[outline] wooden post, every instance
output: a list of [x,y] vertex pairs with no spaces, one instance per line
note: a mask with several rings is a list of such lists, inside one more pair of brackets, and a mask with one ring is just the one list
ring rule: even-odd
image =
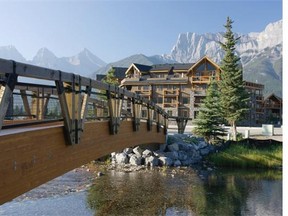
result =
[[157,128],[157,132],[160,132],[161,130],[161,117],[160,110],[157,109],[156,112],[156,120]]
[[148,117],[147,122],[147,127],[148,131],[151,131],[152,130],[153,122],[154,111],[150,105],[148,105],[147,108],[147,113]]
[[91,87],[86,87],[86,92],[82,100],[81,95],[81,88],[80,77],[73,74],[73,83],[65,83],[61,81],[55,81],[62,113],[63,118],[64,122],[65,132],[68,144],[73,145],[71,144],[76,144],[80,143],[81,134],[84,129],[84,122],[87,114],[87,110],[88,100],[90,96]]
[[11,97],[13,97],[13,91],[17,82],[17,75],[14,73],[8,75],[6,83],[2,86],[1,84],[0,89],[0,130],[1,130],[5,116],[6,115],[9,104]]
[[183,134],[185,130],[187,123],[189,119],[190,118],[176,117],[176,120],[178,128],[178,132],[179,134]]
[[111,93],[111,90],[110,87],[108,91],[107,89],[107,95],[110,118],[109,125],[110,130],[110,134],[112,134],[113,135],[118,133],[118,130],[120,126],[120,120],[122,107],[123,101],[122,96],[118,93],[115,92],[114,97],[113,96]]
[[137,100],[139,99],[134,98],[132,99],[133,107],[133,127],[134,131],[138,131],[140,126],[141,114],[142,106],[141,101]]
[[25,112],[27,115],[30,120],[32,117],[32,115],[29,104],[26,92],[26,90],[20,90],[20,94],[23,102]]

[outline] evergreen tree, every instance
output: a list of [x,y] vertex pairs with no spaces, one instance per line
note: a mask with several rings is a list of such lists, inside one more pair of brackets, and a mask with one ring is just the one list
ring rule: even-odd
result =
[[118,79],[115,75],[115,69],[111,68],[107,73],[107,74],[103,81],[105,83],[114,85],[118,86],[119,84]]
[[221,108],[219,100],[219,92],[217,83],[214,77],[212,77],[212,78],[206,93],[206,96],[201,105],[199,113],[196,118],[194,122],[196,125],[196,127],[193,132],[197,135],[202,136],[203,136],[206,142],[210,143],[214,140],[220,135],[224,135],[224,129],[219,125],[223,123],[223,116],[222,118]]
[[235,53],[235,46],[238,41],[240,37],[236,38],[232,30],[232,25],[233,21],[227,16],[227,21],[225,26],[226,30],[224,37],[226,42],[220,44],[225,53],[221,66],[221,80],[220,84],[221,98],[221,103],[224,115],[224,117],[231,126],[233,140],[236,140],[237,132],[236,125],[237,121],[241,120],[245,115],[248,109],[247,103],[249,99],[249,96],[244,87],[243,74],[242,68],[240,65],[240,59]]

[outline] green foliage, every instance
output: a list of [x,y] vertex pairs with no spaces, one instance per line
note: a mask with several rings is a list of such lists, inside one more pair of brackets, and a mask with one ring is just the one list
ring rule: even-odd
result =
[[213,139],[214,140],[215,140],[217,136],[222,135],[220,136],[224,135],[224,130],[220,125],[223,121],[221,107],[219,101],[219,94],[217,82],[213,79],[212,79],[207,90],[205,99],[201,105],[199,113],[197,117],[194,121],[194,122],[196,126],[193,131],[196,135],[204,137],[205,141],[211,143]]
[[228,17],[225,27],[226,31],[224,35],[225,43],[220,43],[221,46],[225,53],[221,66],[221,77],[220,88],[221,94],[220,98],[221,104],[223,111],[224,117],[228,122],[232,126],[233,140],[236,140],[236,133],[237,135],[236,126],[236,122],[244,118],[247,111],[248,107],[249,96],[244,87],[243,74],[242,68],[240,65],[240,59],[235,53],[235,46],[239,39],[240,38],[235,38],[234,34],[232,31],[232,25],[233,21]]
[[278,168],[282,166],[282,145],[272,145],[268,147],[264,148],[258,148],[250,146],[239,144],[230,145],[230,146],[222,152],[213,154],[208,157],[208,160],[212,162],[217,166],[227,167],[236,168],[234,167],[243,168]]
[[119,84],[118,79],[115,75],[115,69],[111,68],[107,73],[106,77],[104,78],[103,82],[109,84],[116,85],[118,86]]

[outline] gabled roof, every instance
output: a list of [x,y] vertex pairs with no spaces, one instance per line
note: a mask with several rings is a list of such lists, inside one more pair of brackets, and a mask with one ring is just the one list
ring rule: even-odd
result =
[[97,81],[101,81],[107,76],[104,74],[96,74],[96,79]]
[[115,72],[114,71],[115,77],[120,78],[120,79],[125,78],[125,72],[126,72],[128,68],[126,67],[113,67],[113,68]]
[[151,73],[156,72],[168,72],[173,67],[174,67],[173,69],[176,73],[179,70],[187,71],[190,67],[191,68],[194,63],[175,63],[173,64],[160,64],[152,65],[152,69],[150,71]]
[[193,70],[194,69],[198,66],[204,61],[208,61],[210,63],[215,67],[218,69],[220,69],[220,66],[217,64],[215,62],[205,55],[206,56],[204,56],[194,64],[192,66],[188,71],[187,75],[189,75]]
[[140,73],[144,72],[145,73],[149,73],[149,72],[152,67],[152,66],[140,64],[134,63],[133,62],[127,70],[126,70],[125,74],[126,74],[133,68],[134,68]]
[[271,93],[271,94],[267,96],[264,100],[272,99],[273,100],[274,99],[280,101],[278,102],[282,102],[282,98],[279,97],[273,93]]

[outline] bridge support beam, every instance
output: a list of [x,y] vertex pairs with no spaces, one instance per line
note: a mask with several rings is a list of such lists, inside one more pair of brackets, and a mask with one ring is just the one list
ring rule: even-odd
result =
[[147,127],[148,131],[151,131],[152,129],[153,121],[154,113],[154,109],[153,111],[152,107],[149,106],[149,103],[147,106],[147,113],[148,117],[147,122]]
[[32,118],[32,116],[29,103],[28,100],[26,92],[26,90],[20,90],[20,94],[23,102],[25,112],[28,117],[29,115],[29,118]]
[[141,101],[140,101],[135,98],[132,99],[133,109],[133,127],[134,131],[138,131],[140,126],[141,114],[142,106]]
[[179,134],[183,134],[185,130],[187,123],[189,119],[190,118],[186,118],[176,117],[176,120],[178,128],[178,132]]
[[7,112],[8,107],[10,102],[11,97],[13,97],[13,91],[17,82],[17,75],[14,73],[10,74],[6,77],[6,82],[5,84],[0,86],[0,130],[1,130],[5,116]]
[[73,75],[73,83],[68,83],[59,81],[55,81],[56,87],[58,92],[58,96],[61,108],[63,118],[64,122],[65,132],[67,140],[67,143],[71,145],[80,143],[81,134],[84,129],[84,122],[86,117],[87,111],[87,106],[89,99],[91,91],[91,87],[87,86],[83,97],[81,97],[81,90],[80,77]]
[[108,90],[107,91],[107,95],[109,111],[110,118],[109,123],[110,134],[115,135],[113,134],[117,134],[120,126],[120,121],[122,106],[123,102],[123,98],[119,93],[115,93],[114,97],[111,93],[110,89]]
[[157,113],[156,111],[156,118],[157,132],[160,132],[161,130],[161,115],[159,111],[159,109]]
[[[43,120],[46,112],[50,97],[50,94],[48,94],[45,96],[44,92],[40,93],[38,90],[37,92],[33,92],[32,100],[31,102],[31,106],[30,115],[35,116],[36,119],[39,120]],[[24,104],[24,99],[23,102]]]

